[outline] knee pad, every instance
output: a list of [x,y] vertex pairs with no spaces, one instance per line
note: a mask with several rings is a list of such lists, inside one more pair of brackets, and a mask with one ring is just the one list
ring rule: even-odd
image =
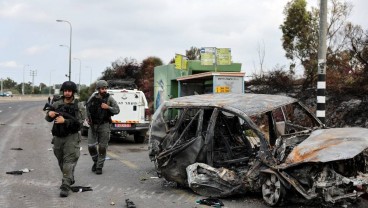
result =
[[99,151],[98,150],[99,154],[100,155],[106,155],[107,150],[107,146],[103,145],[99,145],[99,149],[98,147]]
[[96,158],[98,155],[97,149],[96,145],[88,145],[88,150],[90,154],[92,157],[93,160],[95,156]]

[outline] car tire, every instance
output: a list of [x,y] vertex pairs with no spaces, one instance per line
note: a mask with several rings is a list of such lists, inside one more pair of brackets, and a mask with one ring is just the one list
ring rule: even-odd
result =
[[84,136],[88,136],[88,128],[82,127],[81,130],[81,135]]
[[140,132],[136,133],[134,133],[134,139],[135,143],[143,143],[145,139],[145,136],[140,134]]
[[263,182],[262,187],[262,195],[264,200],[266,204],[273,207],[276,206],[280,206],[284,203],[286,191],[285,187],[280,180],[275,174],[268,174],[265,181]]

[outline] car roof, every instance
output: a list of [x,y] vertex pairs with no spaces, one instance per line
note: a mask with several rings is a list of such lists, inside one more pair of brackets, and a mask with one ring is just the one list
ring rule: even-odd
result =
[[243,112],[249,116],[263,113],[277,108],[291,103],[297,102],[298,100],[293,98],[281,95],[258,94],[254,94],[246,93],[248,94],[225,93],[219,93],[215,94],[207,94],[187,96],[176,98],[170,100],[165,102],[165,106],[170,107],[201,107],[205,106],[212,107],[218,107],[231,110],[237,109]]

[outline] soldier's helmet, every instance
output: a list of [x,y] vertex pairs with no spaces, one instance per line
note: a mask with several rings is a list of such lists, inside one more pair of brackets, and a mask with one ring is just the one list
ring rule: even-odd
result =
[[99,80],[98,82],[97,80],[96,87],[97,90],[104,87],[105,88],[106,88],[108,87],[108,83],[104,80]]
[[70,90],[74,93],[78,92],[77,91],[77,87],[75,83],[71,81],[65,81],[62,85],[60,89],[61,90],[59,91]]

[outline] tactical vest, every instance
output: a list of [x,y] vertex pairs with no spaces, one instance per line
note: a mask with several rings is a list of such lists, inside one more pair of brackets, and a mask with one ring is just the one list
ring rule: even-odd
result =
[[109,97],[109,95],[107,92],[106,94],[103,98],[99,98],[95,96],[94,96],[88,101],[87,105],[87,109],[88,111],[93,124],[101,124],[107,122],[111,122],[111,117],[112,115],[109,110],[103,109],[101,108],[101,104],[103,103],[107,104],[107,101]]
[[63,104],[59,106],[58,107],[55,111],[59,113],[66,119],[70,119],[70,121],[67,126],[67,124],[66,123],[58,124],[54,124],[52,130],[52,135],[59,137],[65,137],[71,134],[77,133],[80,129],[81,126],[77,117],[77,115],[79,111],[78,104],[78,100],[75,100],[73,105],[69,104]]

